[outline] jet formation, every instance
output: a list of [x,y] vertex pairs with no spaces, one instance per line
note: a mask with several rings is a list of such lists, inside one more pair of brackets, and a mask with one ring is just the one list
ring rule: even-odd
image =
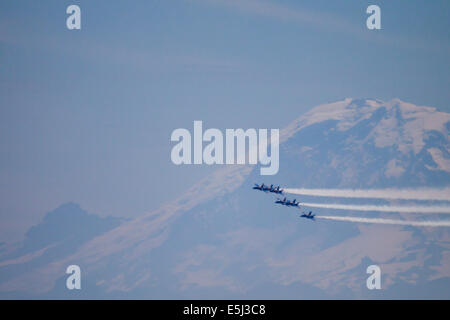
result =
[[[274,185],[267,186],[263,184],[259,185],[255,183],[255,185],[252,189],[262,191],[266,193],[283,194],[283,189],[280,189],[280,186],[274,187]],[[294,201],[288,200],[285,196],[283,199],[279,198],[275,201],[276,204],[280,204],[289,207],[293,207],[300,208],[300,203],[296,201],[296,199],[292,200]],[[304,213],[298,217],[314,220],[315,215],[310,211],[308,214]]]
[[294,201],[287,200],[286,196],[284,199],[277,198],[277,202],[276,200],[275,203],[283,205],[290,207],[299,207],[299,202],[296,202],[296,199],[292,200]]
[[263,183],[260,185],[259,185],[255,183],[255,187],[252,188],[261,191],[273,193],[278,194],[282,194],[283,192],[283,190],[279,188],[281,187],[279,186],[275,188],[274,188],[273,184],[269,187],[264,185],[264,183]]

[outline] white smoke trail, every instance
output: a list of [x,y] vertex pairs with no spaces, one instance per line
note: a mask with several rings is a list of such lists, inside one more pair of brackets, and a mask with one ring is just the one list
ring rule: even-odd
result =
[[323,219],[339,221],[343,221],[365,223],[383,224],[398,225],[412,226],[425,227],[450,227],[450,221],[417,221],[397,220],[378,218],[368,218],[352,217],[344,216],[346,217],[336,216],[316,216],[315,218],[319,219]]
[[370,189],[366,190],[348,189],[312,189],[300,188],[294,189],[290,188],[286,188],[282,191],[285,193],[312,196],[335,197],[350,198],[364,198],[387,199],[421,200],[433,200],[450,201],[450,187],[440,189]]
[[306,207],[324,208],[333,209],[345,210],[366,211],[390,212],[409,213],[428,213],[432,214],[445,213],[450,213],[450,207],[446,206],[399,206],[377,205],[358,205],[336,204],[312,203],[302,203],[299,205]]

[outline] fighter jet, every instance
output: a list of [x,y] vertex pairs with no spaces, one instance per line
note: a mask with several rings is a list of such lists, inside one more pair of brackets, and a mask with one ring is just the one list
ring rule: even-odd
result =
[[[270,187],[263,184],[265,183],[260,184],[262,185],[259,185],[255,183],[255,187],[252,188],[254,189],[266,192],[266,193],[269,192],[275,192],[277,189],[273,187],[273,183]],[[279,191],[279,188],[278,189]]]
[[255,187],[252,188],[254,189],[259,190],[261,191],[265,191],[263,190],[267,187],[265,187],[263,182],[261,185],[259,185],[255,183]]
[[275,188],[271,187],[271,191],[270,189],[269,192],[277,194],[282,194],[283,192],[283,190],[279,188],[281,187],[279,186]]
[[276,202],[275,200],[275,203],[287,206],[297,207],[299,206],[299,202],[296,202],[296,199],[295,199],[292,201],[286,199],[286,197],[283,199],[278,198]]
[[278,197],[276,202],[275,200],[275,203],[283,205],[287,205],[286,204],[287,201],[286,196],[283,200],[279,198]]
[[303,213],[300,217],[302,217],[308,219],[314,220],[315,215],[313,215],[311,211],[307,214]]
[[272,190],[273,185],[272,185],[269,187],[264,185],[264,183],[263,183],[260,185],[259,185],[255,183],[255,187],[253,187],[253,189],[260,190],[260,191],[269,192],[271,190]]
[[294,201],[289,201],[289,199],[286,203],[286,205],[289,206],[297,207],[299,206],[299,202],[296,202],[296,199],[292,200]]

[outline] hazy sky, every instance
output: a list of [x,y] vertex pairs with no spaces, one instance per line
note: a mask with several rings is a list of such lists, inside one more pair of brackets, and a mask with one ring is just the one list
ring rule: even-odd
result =
[[[389,99],[396,97],[413,104],[434,106],[449,113],[450,1],[279,1],[221,0],[151,1],[43,1],[3,0],[0,4],[0,241],[19,239],[27,228],[40,220],[43,214],[67,201],[75,201],[90,212],[132,217],[152,209],[178,195],[216,167],[176,166],[170,161],[170,133],[177,128],[192,128],[194,120],[202,120],[206,128],[281,128],[313,106],[347,97]],[[379,4],[382,14],[382,30],[370,31],[366,28],[366,9],[369,4]],[[74,3],[81,7],[82,29],[70,31],[66,28],[66,7]]]

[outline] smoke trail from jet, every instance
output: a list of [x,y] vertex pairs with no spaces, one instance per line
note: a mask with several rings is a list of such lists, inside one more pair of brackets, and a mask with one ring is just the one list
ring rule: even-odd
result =
[[450,207],[446,206],[400,206],[378,205],[358,205],[336,204],[312,203],[301,203],[300,205],[304,207],[308,207],[323,208],[344,210],[367,211],[390,212],[409,213],[413,213],[446,214],[450,214]]
[[429,188],[425,189],[370,189],[366,190],[350,189],[326,189],[286,188],[282,191],[285,193],[302,195],[313,196],[331,197],[352,198],[363,198],[386,199],[420,200],[427,200],[450,201],[450,189],[449,187],[441,189],[433,189]]
[[342,221],[364,223],[380,224],[397,225],[411,226],[424,227],[450,227],[450,221],[416,221],[398,220],[379,218],[370,218],[352,217],[344,216],[346,217],[336,216],[316,216],[315,219],[325,219],[329,220]]

